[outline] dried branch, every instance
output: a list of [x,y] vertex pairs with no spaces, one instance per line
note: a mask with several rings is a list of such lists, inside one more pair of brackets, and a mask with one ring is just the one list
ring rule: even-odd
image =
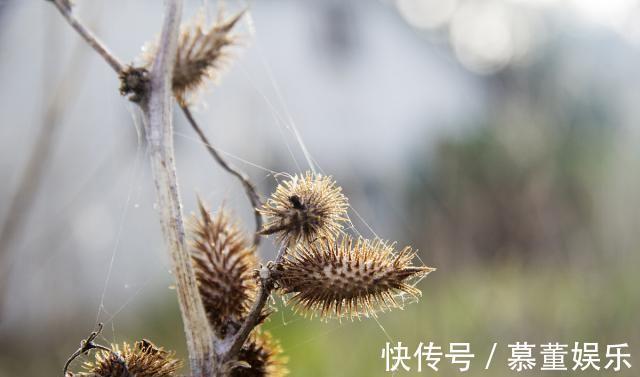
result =
[[225,170],[236,177],[240,181],[251,204],[254,214],[256,229],[253,242],[255,246],[259,245],[261,237],[258,233],[262,227],[262,217],[258,209],[261,205],[261,199],[254,184],[250,181],[249,177],[234,166],[227,162],[209,141],[204,132],[195,120],[188,106],[183,104],[181,108],[188,121],[203,143],[206,147],[209,153],[220,166]]
[[235,335],[222,345],[221,350],[219,350],[218,361],[216,367],[221,368],[236,358],[252,331],[258,326],[262,319],[262,313],[269,297],[274,288],[276,279],[275,272],[281,264],[285,255],[287,248],[281,247],[275,260],[262,267],[260,271],[260,288],[251,310],[240,328]]
[[123,72],[124,66],[109,50],[102,42],[73,15],[72,8],[68,0],[46,0],[53,3],[68,22],[93,49],[104,58],[107,63],[118,73]]
[[153,178],[155,183],[161,224],[166,243],[170,250],[184,326],[190,359],[191,373],[193,377],[208,377],[213,369],[212,336],[198,289],[194,271],[186,245],[181,199],[179,193],[176,173],[173,136],[172,113],[173,98],[172,93],[172,77],[177,48],[177,41],[183,0],[168,0],[166,4],[165,19],[160,39],[159,47],[150,74],[150,90],[147,102],[142,103]]
[[[67,377],[67,372],[70,365],[76,358],[91,351],[91,350],[96,349],[105,350],[103,351],[111,352],[111,350],[107,347],[94,343],[94,341],[101,332],[103,328],[103,324],[98,322],[97,329],[90,334],[87,338],[81,341],[80,346],[66,361],[63,370],[63,376]],[[120,355],[115,355],[118,357]]]
[[[172,88],[173,67],[176,57],[177,41],[182,10],[182,0],[166,0],[165,17],[158,50],[149,77],[149,92],[139,104],[144,114],[147,142],[160,213],[160,220],[165,240],[171,254],[179,302],[183,320],[190,361],[192,377],[208,377],[213,369],[212,336],[198,290],[194,272],[186,245],[181,201],[177,182],[173,141],[172,110],[173,101]],[[68,0],[47,0],[52,2],[71,25],[85,40],[120,76],[125,70],[125,66],[78,20],[73,16],[71,6]]]

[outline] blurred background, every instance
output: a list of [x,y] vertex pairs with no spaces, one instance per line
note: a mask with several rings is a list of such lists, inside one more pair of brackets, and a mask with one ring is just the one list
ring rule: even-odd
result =
[[[350,199],[355,228],[368,238],[375,235],[419,248],[421,261],[439,269],[418,284],[424,295],[420,302],[374,320],[324,323],[302,319],[285,308],[278,311],[267,325],[285,348],[292,376],[386,376],[380,353],[386,341],[402,341],[413,352],[419,343],[432,341],[446,349],[449,342],[469,342],[476,356],[467,375],[510,376],[508,343],[600,342],[602,359],[607,344],[629,342],[633,367],[616,375],[637,376],[640,302],[639,250],[640,232],[640,3],[632,0],[538,0],[226,1],[227,10],[251,9],[223,76],[200,96],[194,113],[216,147],[254,179],[264,196],[275,189],[277,172],[300,173],[311,166],[336,178]],[[99,320],[106,324],[100,341],[105,344],[146,338],[186,356],[182,326],[154,203],[154,195],[137,109],[118,94],[119,83],[110,68],[82,42],[52,6],[43,0],[0,1],[0,276],[0,376],[54,376]],[[214,163],[178,111],[175,120],[178,171],[186,214],[193,212],[197,193],[215,207],[223,203],[241,217],[246,230],[253,229],[251,210],[239,184]],[[162,1],[77,1],[77,13],[123,61],[135,61],[144,43],[155,38],[162,20]],[[216,19],[216,1],[187,0],[183,19],[192,18],[201,8],[210,19]],[[444,359],[438,372],[409,373],[399,375],[458,375],[457,370]],[[494,342],[499,343],[489,372],[483,368]],[[264,258],[272,258],[275,247],[267,240],[260,252]],[[585,377],[615,373],[586,371],[574,373]],[[538,367],[529,375],[545,375]]]

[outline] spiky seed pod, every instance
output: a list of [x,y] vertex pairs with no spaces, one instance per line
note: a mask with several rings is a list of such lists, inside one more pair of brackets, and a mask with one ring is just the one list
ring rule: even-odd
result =
[[133,347],[126,343],[124,343],[121,349],[118,345],[114,345],[111,352],[103,351],[97,352],[94,361],[85,363],[84,365],[86,372],[80,374],[80,376],[102,377],[170,377],[175,376],[177,371],[181,366],[181,362],[174,358],[174,353],[157,347],[148,341],[144,340],[135,343]]
[[424,276],[436,269],[429,267],[411,265],[416,252],[407,246],[399,252],[394,253],[394,245],[378,239],[372,241],[359,238],[355,240],[346,235],[339,240],[322,240],[309,245],[300,246],[298,252],[287,255],[280,269],[278,284],[284,294],[291,294],[290,299],[296,311],[305,313],[312,317],[318,315],[323,318],[335,318],[369,316],[376,316],[376,312],[389,310],[401,306],[398,295],[407,294],[417,299],[422,292],[410,284],[414,278]]
[[230,374],[233,377],[282,377],[288,375],[288,371],[286,367],[287,358],[282,355],[282,349],[278,341],[273,339],[269,332],[256,330],[251,335],[239,353],[238,359],[244,366],[237,367],[232,370]]
[[262,215],[267,216],[267,220],[260,232],[262,235],[277,234],[278,241],[286,244],[299,242],[310,243],[320,238],[335,239],[342,231],[342,222],[347,220],[348,201],[341,191],[341,187],[337,186],[331,177],[307,172],[303,175],[295,175],[291,179],[279,184],[276,190],[263,206],[258,210]]
[[[200,14],[189,23],[182,27],[178,42],[177,54],[174,67],[172,84],[174,94],[179,103],[186,104],[190,96],[196,93],[201,86],[209,79],[217,79],[220,71],[228,57],[228,48],[235,44],[237,39],[230,31],[237,23],[244,13],[244,10],[226,19],[220,14],[216,22],[211,26],[205,25],[204,17]],[[157,51],[157,45],[150,45],[145,48],[143,59],[147,70],[151,67]]]
[[254,271],[258,266],[255,250],[246,239],[243,234],[225,211],[220,209],[214,217],[208,210],[203,203],[199,200],[199,216],[194,216],[192,222],[192,230],[191,253],[200,292],[210,324],[219,337],[224,338],[230,329],[235,330],[249,310],[254,299],[257,287],[255,282]]

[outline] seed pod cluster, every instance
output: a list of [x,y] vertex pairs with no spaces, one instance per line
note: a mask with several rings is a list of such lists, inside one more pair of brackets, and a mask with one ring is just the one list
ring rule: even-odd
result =
[[314,316],[325,318],[355,318],[375,316],[377,311],[385,311],[402,306],[401,300],[405,294],[417,298],[422,293],[409,282],[426,275],[435,269],[424,266],[413,266],[411,262],[416,252],[407,247],[395,253],[393,245],[378,239],[372,241],[359,238],[355,240],[345,234],[340,240],[322,240],[312,244],[299,246],[296,252],[288,254],[282,264],[278,283],[284,293],[289,294],[295,310]]
[[95,361],[85,363],[84,367],[86,371],[79,376],[104,377],[173,377],[181,366],[181,362],[174,358],[174,353],[166,351],[164,349],[157,347],[147,340],[143,340],[137,342],[132,346],[125,342],[121,348],[117,345],[113,345],[111,352],[103,351],[96,352]]
[[301,243],[310,243],[320,238],[335,239],[342,231],[342,223],[347,220],[348,201],[331,177],[307,172],[303,175],[295,175],[278,186],[275,192],[259,210],[261,214],[267,217],[267,221],[264,225],[260,233],[264,235],[277,234],[278,241],[288,245]]
[[203,203],[199,200],[199,215],[192,218],[192,227],[191,253],[202,301],[210,323],[213,329],[220,338],[224,338],[230,330],[236,330],[250,309],[257,289],[253,272],[258,266],[255,250],[247,240],[236,224],[224,210],[220,209],[215,216],[210,213]]
[[363,316],[375,316],[377,312],[403,306],[405,296],[420,297],[420,292],[412,283],[435,269],[429,267],[411,265],[416,253],[408,246],[396,253],[394,245],[379,239],[367,240],[360,238],[354,239],[343,232],[343,223],[348,220],[347,213],[348,203],[340,188],[330,177],[308,172],[301,176],[296,175],[279,185],[271,197],[259,211],[268,218],[261,234],[277,234],[277,238],[287,249],[277,271],[277,285],[296,311],[323,318],[359,318]]

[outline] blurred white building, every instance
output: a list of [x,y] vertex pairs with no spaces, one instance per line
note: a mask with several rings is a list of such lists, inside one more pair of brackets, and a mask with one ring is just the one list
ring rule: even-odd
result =
[[[240,43],[219,83],[206,90],[194,113],[215,144],[257,181],[265,194],[275,186],[271,171],[291,173],[308,169],[310,164],[341,181],[355,208],[377,232],[390,237],[396,218],[377,216],[401,195],[394,182],[405,175],[414,148],[428,144],[437,133],[470,119],[480,110],[483,99],[481,82],[457,63],[445,44],[430,43],[409,26],[392,5],[381,2],[301,1],[255,1],[240,36]],[[137,294],[147,297],[158,290],[164,294],[171,278],[154,209],[154,196],[134,107],[118,95],[118,82],[110,68],[85,46],[52,6],[40,0],[7,3],[3,11],[0,33],[0,111],[4,120],[0,129],[0,179],[6,183],[0,187],[0,216],[4,216],[37,133],[47,121],[58,125],[45,175],[23,233],[15,241],[3,273],[10,273],[8,309],[0,328],[28,328],[33,331],[79,314],[91,322],[104,297],[103,320],[118,310],[133,311],[137,305],[128,301]],[[122,61],[134,61],[143,44],[156,36],[161,22],[162,2],[123,1],[79,2],[77,11]],[[186,212],[192,210],[196,191],[217,207],[223,200],[241,215],[247,228],[252,227],[250,212],[238,184],[213,164],[181,117],[175,113],[179,174]],[[203,2],[187,1],[184,19],[192,17]],[[46,109],[55,98],[59,101],[57,117],[45,119]],[[243,3],[229,2],[229,9],[240,9]],[[209,5],[209,18],[215,18],[215,6]]]

